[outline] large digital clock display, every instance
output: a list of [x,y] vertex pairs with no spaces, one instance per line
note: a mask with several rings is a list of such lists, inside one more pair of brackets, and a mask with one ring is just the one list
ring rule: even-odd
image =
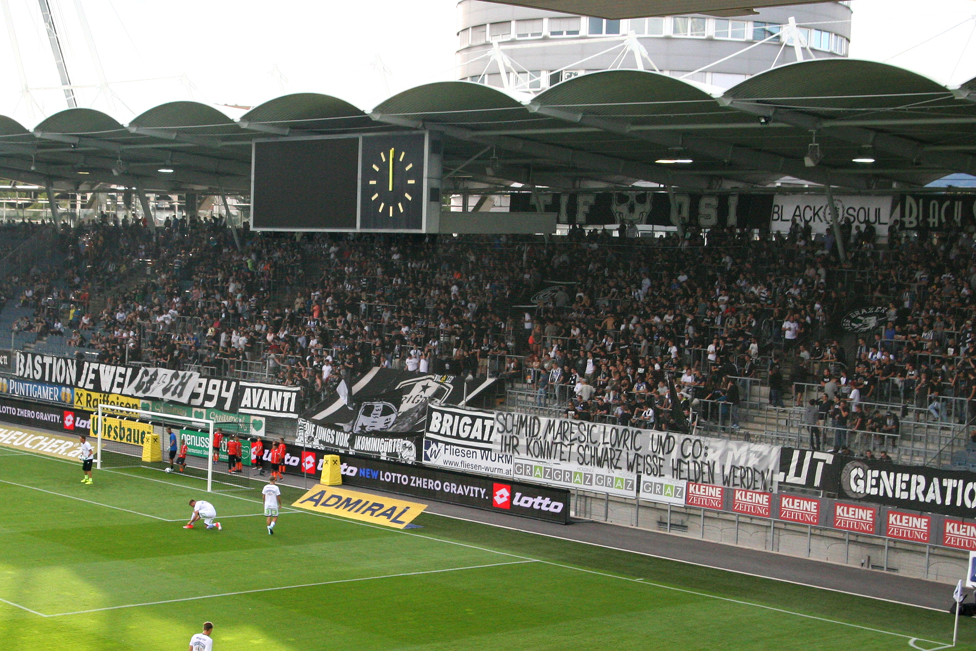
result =
[[361,148],[360,199],[360,225],[360,230],[419,231],[423,229],[425,190],[425,134],[363,136]]

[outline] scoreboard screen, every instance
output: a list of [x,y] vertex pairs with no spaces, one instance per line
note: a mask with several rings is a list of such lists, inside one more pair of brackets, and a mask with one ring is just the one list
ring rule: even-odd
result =
[[359,138],[258,141],[253,143],[252,161],[251,226],[256,230],[316,231],[321,230],[357,230]]
[[251,226],[255,230],[302,231],[354,231],[423,232],[425,227],[428,177],[427,134],[421,133],[386,133],[333,138],[258,140],[253,143],[252,160]]

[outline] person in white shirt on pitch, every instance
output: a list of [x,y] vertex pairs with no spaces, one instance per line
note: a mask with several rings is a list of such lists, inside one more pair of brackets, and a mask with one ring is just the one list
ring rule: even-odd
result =
[[183,528],[186,529],[192,529],[195,521],[203,519],[207,529],[211,529],[215,528],[221,530],[222,528],[220,523],[214,521],[217,516],[214,506],[208,502],[201,500],[196,500],[190,499],[189,504],[194,510],[191,519]]
[[273,535],[276,522],[278,518],[280,503],[280,490],[276,485],[277,477],[273,476],[270,481],[262,490],[264,498],[265,513],[267,520],[268,535]]
[[91,485],[93,481],[91,472],[94,459],[94,453],[92,445],[87,442],[87,436],[81,434],[80,439],[81,444],[79,457],[82,463],[84,476],[80,483]]
[[213,624],[208,621],[203,624],[203,632],[195,634],[191,638],[189,645],[189,651],[212,651],[213,643],[211,636]]

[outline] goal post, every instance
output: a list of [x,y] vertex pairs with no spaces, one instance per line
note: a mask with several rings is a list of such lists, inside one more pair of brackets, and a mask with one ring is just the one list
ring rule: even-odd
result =
[[[99,404],[91,430],[96,439],[96,467],[101,470],[103,463],[103,451],[118,452],[132,456],[131,448],[140,444],[129,440],[119,440],[125,438],[119,433],[126,429],[123,424],[147,424],[151,426],[174,426],[187,425],[198,431],[205,432],[207,442],[206,449],[206,492],[212,492],[213,484],[214,461],[212,452],[214,439],[215,421],[204,418],[194,418],[107,404]],[[164,449],[168,449],[168,441],[161,435],[160,445]],[[110,450],[110,448],[125,446],[131,449],[126,451]]]

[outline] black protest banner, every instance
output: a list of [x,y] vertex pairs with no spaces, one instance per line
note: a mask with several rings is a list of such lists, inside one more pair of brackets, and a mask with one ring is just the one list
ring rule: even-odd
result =
[[420,446],[423,438],[421,434],[387,432],[361,432],[357,433],[347,432],[314,423],[305,419],[299,419],[296,436],[296,445],[311,449],[353,453],[392,459],[408,463],[418,462]]
[[779,486],[825,490],[825,481],[834,476],[829,472],[840,458],[832,453],[783,447],[780,452],[779,459],[779,470],[776,479]]
[[908,510],[955,516],[971,517],[976,506],[976,475],[967,471],[956,471],[918,466],[904,466],[876,460],[853,459],[836,465],[828,472],[824,488],[829,492],[837,492],[841,499],[877,504]]
[[75,385],[76,375],[78,365],[74,359],[59,357],[28,352],[16,351],[14,365],[14,373],[17,377],[29,380],[55,384],[62,384],[71,386]]
[[232,411],[249,414],[270,417],[298,418],[299,407],[300,388],[241,381],[238,386],[237,396]]
[[902,230],[927,230],[931,231],[954,230],[968,226],[976,225],[976,195],[968,194],[904,194],[899,197],[897,207],[891,221],[891,229],[896,227]]

